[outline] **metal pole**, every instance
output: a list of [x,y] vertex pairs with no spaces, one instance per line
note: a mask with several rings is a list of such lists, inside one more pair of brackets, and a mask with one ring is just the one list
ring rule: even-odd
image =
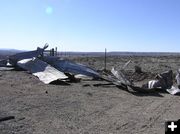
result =
[[106,55],[107,57],[106,53],[107,51],[105,47],[105,54],[104,65],[105,65],[104,68],[106,71]]
[[51,48],[49,51],[49,56],[51,56]]
[[55,56],[59,55],[58,54],[57,51],[57,47],[55,47]]
[[53,47],[52,50],[52,56],[55,56],[54,49]]

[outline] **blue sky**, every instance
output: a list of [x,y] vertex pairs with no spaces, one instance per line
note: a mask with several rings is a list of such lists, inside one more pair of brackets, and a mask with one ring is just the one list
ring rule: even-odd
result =
[[31,50],[36,49],[37,46],[43,46],[46,42],[50,44],[50,47],[58,47],[59,51],[104,51],[104,47],[109,51],[120,51],[159,52],[180,52],[180,0],[0,0],[0,48],[12,48],[26,50]]

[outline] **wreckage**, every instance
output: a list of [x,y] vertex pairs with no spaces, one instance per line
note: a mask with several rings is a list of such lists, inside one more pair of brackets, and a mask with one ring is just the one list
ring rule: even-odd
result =
[[43,48],[39,48],[38,46],[37,50],[33,51],[26,52],[20,53],[10,56],[9,57],[7,60],[4,60],[0,61],[0,67],[11,67],[20,68],[28,71],[34,75],[35,76],[39,78],[39,80],[40,80],[46,84],[48,84],[54,81],[58,80],[62,80],[62,81],[67,79],[70,78],[75,75],[78,78],[84,78],[90,77],[93,79],[100,79],[100,74],[95,70],[87,66],[70,61],[61,59],[57,58],[59,57],[43,56],[43,54],[44,50],[48,47],[47,43]]
[[59,80],[67,79],[68,78],[64,73],[59,71],[45,62],[41,60],[40,60],[37,58],[31,58],[29,59],[24,59],[17,62],[17,65],[22,68],[29,71],[35,76],[37,76],[40,80],[46,84],[48,84],[54,81]]
[[[118,71],[113,68],[110,72],[105,71],[98,71],[85,65],[80,64],[72,61],[61,59],[59,57],[49,56],[44,56],[43,54],[46,48],[48,48],[48,47],[47,43],[43,48],[37,48],[37,50],[19,53],[8,57],[8,59],[2,60],[0,62],[0,67],[7,68],[11,67],[24,69],[25,70],[29,72],[33,75],[39,78],[39,80],[46,84],[50,84],[56,81],[59,81],[67,83],[68,80],[83,79],[95,79],[104,80],[115,86],[128,90],[130,88],[134,90],[135,91],[147,91],[158,88],[164,89],[169,93],[174,95],[180,93],[180,89],[173,86],[172,71],[172,70],[157,75],[156,80],[152,80],[147,83],[148,84],[143,84],[141,87],[134,85],[134,83],[130,80],[126,76],[123,72],[126,67],[130,62],[129,60],[124,66],[123,66],[121,71]],[[180,86],[180,69],[176,77],[178,85],[179,88]]]
[[49,64],[56,68],[56,69],[65,73],[69,73],[73,75],[81,74],[84,75],[91,77],[93,77],[95,79],[101,78],[100,77],[99,73],[95,70],[87,66],[70,61],[61,59],[60,59],[56,57],[43,57],[43,60],[47,62]]

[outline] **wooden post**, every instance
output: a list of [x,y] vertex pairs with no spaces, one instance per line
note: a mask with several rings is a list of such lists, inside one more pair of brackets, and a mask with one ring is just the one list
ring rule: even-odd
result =
[[105,47],[105,53],[104,66],[105,71],[106,69],[106,55],[107,57],[106,53],[107,51]]

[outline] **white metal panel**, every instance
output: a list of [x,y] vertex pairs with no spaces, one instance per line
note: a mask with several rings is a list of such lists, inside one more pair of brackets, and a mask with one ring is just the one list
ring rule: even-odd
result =
[[60,79],[62,80],[63,79],[69,78],[62,72],[61,72],[48,64],[45,62],[36,58],[31,58],[29,59],[24,59],[20,61],[18,61],[17,65],[22,68],[29,71],[35,76],[37,76],[40,80],[46,84],[52,83],[50,82]]

